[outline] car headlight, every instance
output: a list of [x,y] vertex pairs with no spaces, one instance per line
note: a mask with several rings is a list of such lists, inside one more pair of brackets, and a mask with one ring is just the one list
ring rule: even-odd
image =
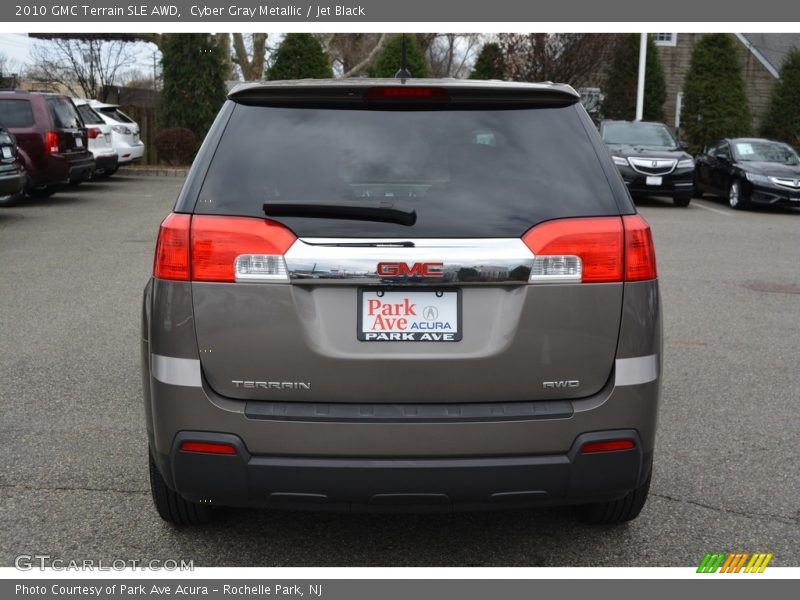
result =
[[676,166],[677,169],[692,168],[695,166],[694,160],[690,158],[691,159],[685,159],[678,161],[677,165]]
[[628,166],[628,161],[624,157],[616,156],[612,156],[613,161],[615,165],[622,166]]
[[117,133],[125,135],[130,135],[132,132],[128,127],[120,125],[112,125],[112,130]]
[[767,176],[763,175],[746,172],[745,175],[748,180],[755,183],[771,184],[770,180]]

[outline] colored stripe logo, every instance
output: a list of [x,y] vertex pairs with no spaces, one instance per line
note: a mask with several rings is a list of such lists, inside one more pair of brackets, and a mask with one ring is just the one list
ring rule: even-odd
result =
[[699,565],[696,572],[699,573],[763,573],[773,557],[773,553],[749,553],[745,552],[735,553],[728,553],[717,552],[713,553],[706,553]]

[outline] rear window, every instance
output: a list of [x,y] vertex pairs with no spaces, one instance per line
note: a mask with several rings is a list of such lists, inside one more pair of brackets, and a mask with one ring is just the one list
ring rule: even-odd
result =
[[118,122],[125,123],[131,123],[135,122],[116,107],[103,107],[98,109],[99,111]]
[[58,129],[76,129],[84,126],[72,102],[63,98],[52,98],[47,100],[47,104],[53,121],[53,126]]
[[279,108],[236,105],[203,184],[195,210],[199,213],[264,217],[262,205],[266,201],[337,202],[382,201],[417,210],[417,223],[410,227],[394,224],[313,218],[283,217],[277,219],[301,236],[468,237],[518,237],[537,222],[558,217],[618,214],[618,209],[607,180],[576,107],[493,110],[422,111],[340,110],[313,108]]
[[87,125],[101,125],[105,123],[105,122],[90,106],[86,105],[82,105],[77,107],[77,109],[83,121]]
[[31,104],[28,100],[14,99],[2,99],[0,102],[0,124],[8,128],[26,128],[34,125],[34,118]]

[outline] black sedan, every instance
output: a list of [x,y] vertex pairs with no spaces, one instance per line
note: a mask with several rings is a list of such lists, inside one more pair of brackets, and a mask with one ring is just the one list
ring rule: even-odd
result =
[[17,145],[12,135],[4,128],[0,126],[0,207],[11,205],[17,201],[21,196],[26,183],[26,175],[24,170],[17,159]]
[[671,196],[676,206],[689,206],[693,192],[694,180],[694,160],[685,150],[685,145],[677,141],[665,124],[653,122],[639,122],[606,120],[600,123],[600,133],[632,196],[641,195],[664,195]]
[[800,156],[789,146],[781,142],[752,138],[721,139],[708,145],[696,159],[696,189],[699,194],[706,192],[726,198],[733,209],[745,209],[754,204],[800,207]]

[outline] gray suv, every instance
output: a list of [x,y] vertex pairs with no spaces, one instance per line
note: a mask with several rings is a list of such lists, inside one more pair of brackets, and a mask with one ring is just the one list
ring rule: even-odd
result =
[[178,525],[206,522],[217,505],[322,510],[464,510],[572,504],[591,522],[620,523],[639,515],[650,483],[660,385],[661,309],[651,234],[573,88],[562,85],[443,80],[358,80],[246,83],[233,90],[202,145],[172,213],[160,224],[152,276],[144,291],[141,352],[153,498],[161,518]]

